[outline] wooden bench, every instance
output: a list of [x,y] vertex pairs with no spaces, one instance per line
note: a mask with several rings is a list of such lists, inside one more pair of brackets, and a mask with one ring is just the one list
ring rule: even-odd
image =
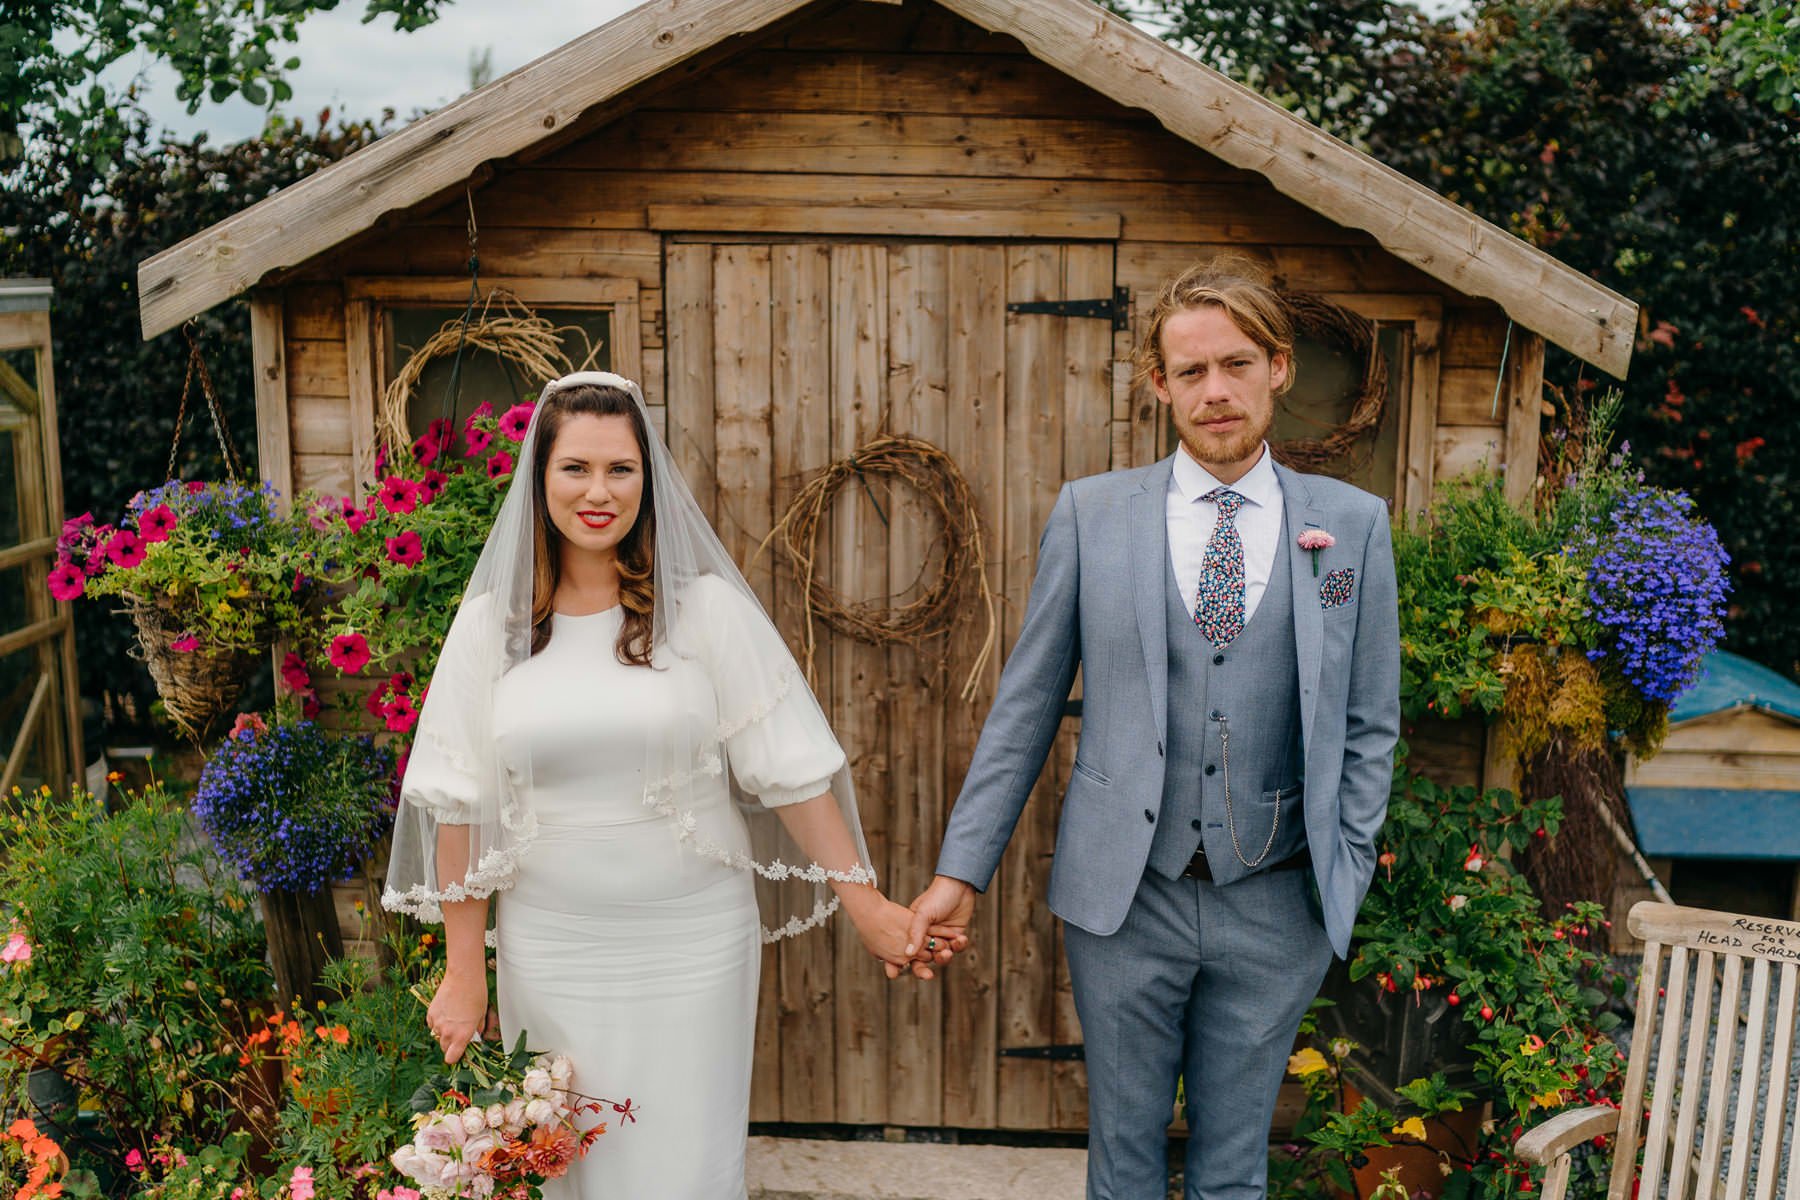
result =
[[[1600,1106],[1562,1112],[1523,1135],[1516,1148],[1523,1160],[1547,1167],[1542,1200],[1563,1200],[1573,1149],[1602,1134],[1610,1138],[1613,1157],[1608,1200],[1631,1200],[1636,1176],[1640,1200],[1666,1196],[1671,1200],[1800,1200],[1800,1107],[1789,1087],[1800,985],[1800,924],[1643,901],[1630,910],[1629,930],[1646,944],[1621,1108]],[[1781,1164],[1784,1138],[1790,1146],[1789,1162]],[[1759,1106],[1759,1087],[1766,1078],[1767,1097]],[[1733,1087],[1734,1064],[1742,1073]],[[1779,997],[1771,1013],[1770,993]]]

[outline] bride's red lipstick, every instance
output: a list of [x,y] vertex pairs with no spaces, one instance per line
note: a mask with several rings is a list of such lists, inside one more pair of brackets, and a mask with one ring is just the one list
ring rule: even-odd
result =
[[598,529],[603,529],[609,526],[616,518],[616,514],[608,512],[587,511],[577,513],[578,518],[588,527]]

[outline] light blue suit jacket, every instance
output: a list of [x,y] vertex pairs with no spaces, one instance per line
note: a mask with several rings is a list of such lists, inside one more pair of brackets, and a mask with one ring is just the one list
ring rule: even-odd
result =
[[[1141,813],[1161,811],[1168,723],[1166,597],[1166,498],[1173,457],[1149,466],[1080,479],[1064,485],[1043,535],[1026,616],[947,827],[937,871],[986,890],[1051,746],[1079,665],[1083,680],[1083,725],[1057,838],[1048,897],[1052,911],[1071,924],[1103,936],[1120,928],[1144,873],[1155,827]],[[1399,731],[1399,648],[1396,590],[1388,512],[1382,500],[1338,480],[1277,467],[1289,538],[1311,528],[1330,532],[1336,545],[1319,552],[1316,577],[1312,552],[1289,546],[1304,756],[1304,821],[1326,929],[1336,953],[1346,956],[1356,913],[1373,875]],[[1354,570],[1350,601],[1327,608],[1319,592],[1329,572]]]

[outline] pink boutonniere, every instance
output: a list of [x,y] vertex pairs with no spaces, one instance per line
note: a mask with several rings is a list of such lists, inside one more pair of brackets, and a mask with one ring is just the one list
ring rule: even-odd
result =
[[1312,557],[1313,575],[1317,577],[1319,570],[1319,551],[1335,546],[1335,538],[1327,531],[1315,528],[1306,530],[1300,533],[1297,540],[1301,549],[1311,551]]

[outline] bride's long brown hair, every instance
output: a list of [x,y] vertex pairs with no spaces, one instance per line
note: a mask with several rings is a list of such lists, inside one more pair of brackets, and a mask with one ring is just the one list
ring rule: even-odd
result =
[[550,641],[554,598],[560,579],[560,548],[562,537],[550,518],[545,493],[545,472],[557,435],[568,418],[580,415],[629,417],[638,446],[645,480],[636,521],[617,547],[623,624],[615,646],[618,659],[624,665],[650,666],[651,660],[654,603],[653,564],[656,537],[654,487],[648,437],[641,412],[629,393],[615,387],[581,384],[555,390],[540,406],[532,484],[538,519],[534,530],[533,621],[532,654],[540,652]]

